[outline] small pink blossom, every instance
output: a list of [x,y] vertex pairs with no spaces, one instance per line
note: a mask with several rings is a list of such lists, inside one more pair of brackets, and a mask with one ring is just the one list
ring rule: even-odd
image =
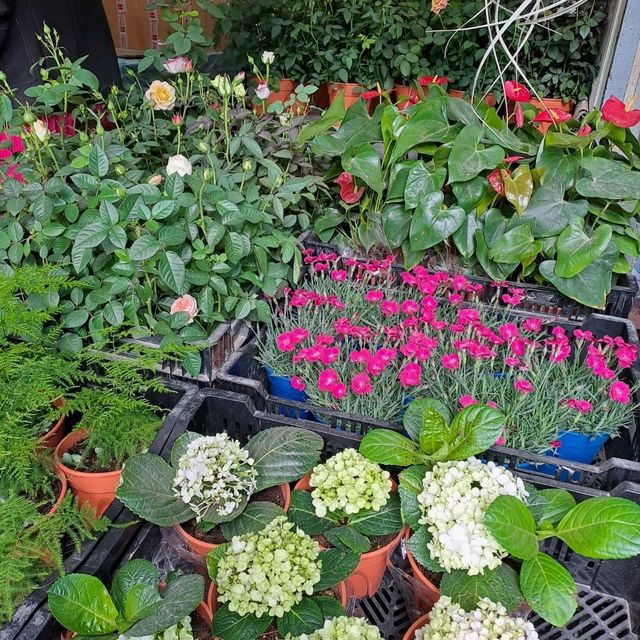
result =
[[422,370],[419,364],[415,363],[408,363],[401,368],[399,375],[399,382],[405,387],[416,386],[420,384],[420,381]]
[[290,352],[296,349],[296,342],[291,332],[280,333],[276,338],[276,344],[279,351],[284,352]]
[[366,366],[367,372],[375,377],[376,377],[382,374],[386,367],[386,363],[381,360],[381,358],[373,357],[367,362]]
[[469,395],[462,395],[458,400],[459,404],[464,408],[477,404],[478,404],[478,402],[473,396]]
[[305,383],[300,377],[296,376],[292,376],[290,380],[291,387],[295,390],[300,391],[304,391],[306,387]]
[[326,346],[335,343],[335,337],[327,334],[319,334],[316,338],[316,345],[321,346]]
[[612,401],[618,402],[622,404],[628,404],[630,400],[631,391],[628,385],[621,381],[614,381],[609,390],[609,396]]
[[520,365],[520,361],[519,358],[511,356],[507,356],[506,358],[505,356],[505,364],[510,367],[516,367]]
[[337,269],[339,270],[333,270],[330,275],[331,279],[334,281],[339,282],[346,281],[348,276],[347,271],[342,269]]
[[371,354],[368,349],[364,348],[365,349],[356,350],[352,351],[349,355],[349,362],[356,364],[366,364],[371,358]]
[[520,393],[524,395],[531,394],[534,390],[534,386],[528,381],[523,379],[519,379],[514,382],[514,388]]
[[506,340],[512,340],[520,337],[518,328],[515,324],[511,323],[507,323],[499,327],[498,331],[501,337]]
[[413,314],[418,313],[420,308],[418,304],[413,300],[406,300],[402,303],[401,308],[402,312],[406,314]]
[[357,395],[370,395],[373,391],[373,387],[371,379],[366,373],[360,373],[352,377],[351,384],[351,388],[353,392]]
[[504,446],[506,441],[504,435],[502,435],[498,437],[495,443],[496,445],[500,446]]
[[324,365],[330,364],[336,361],[339,357],[340,351],[338,347],[328,347],[323,350],[320,359]]
[[383,292],[379,290],[372,290],[367,292],[365,295],[365,301],[373,303],[377,303],[383,300],[384,296]]
[[580,127],[578,131],[578,136],[583,137],[588,135],[591,133],[592,129],[588,124],[585,124]]
[[193,64],[190,59],[184,56],[178,56],[167,60],[163,63],[163,67],[166,72],[171,74],[175,74],[180,73],[189,72],[193,71]]
[[257,98],[261,100],[265,100],[269,98],[270,94],[271,93],[267,84],[265,83],[259,83],[256,89],[256,94]]
[[448,296],[448,301],[449,303],[454,305],[462,303],[464,299],[461,295],[456,293],[453,293]]
[[456,354],[444,354],[441,358],[441,363],[443,367],[451,371],[456,370],[460,365],[460,357]]
[[186,312],[188,316],[187,324],[191,324],[198,312],[197,300],[189,294],[185,294],[174,301],[171,306],[170,313],[172,315],[182,312]]
[[330,392],[334,398],[338,399],[342,399],[346,396],[347,392],[347,386],[342,383],[336,383],[330,390]]
[[390,300],[384,300],[380,306],[381,313],[386,316],[398,314],[400,308],[396,301]]
[[493,401],[487,401],[486,404],[487,406],[496,410],[498,410],[498,405]]
[[297,342],[301,342],[305,340],[309,337],[309,330],[302,328],[298,327],[293,329],[290,333],[293,339]]
[[323,392],[327,392],[332,390],[334,386],[340,383],[339,377],[336,371],[332,369],[324,369],[320,374],[318,380],[318,387],[319,391]]
[[554,440],[550,442],[550,445],[551,447],[556,449],[560,447],[561,445],[561,441],[559,440]]
[[534,333],[538,333],[542,328],[542,320],[538,318],[529,318],[524,321],[523,325],[525,330]]
[[585,415],[591,412],[592,408],[592,404],[588,401],[575,398],[570,398],[565,402],[569,407]]

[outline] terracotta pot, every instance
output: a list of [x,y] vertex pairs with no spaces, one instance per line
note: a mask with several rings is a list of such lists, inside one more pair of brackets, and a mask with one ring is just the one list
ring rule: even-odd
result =
[[317,107],[326,110],[329,106],[329,98],[328,91],[329,83],[321,83],[317,91],[314,95],[314,102]]
[[[286,102],[294,92],[297,85],[292,79],[281,79],[277,90],[272,91],[266,101],[270,105],[277,101]],[[309,105],[296,100],[293,106],[295,116],[296,115],[302,115],[308,111]],[[256,115],[260,115],[265,111],[261,105],[254,105],[254,112]]]
[[[367,596],[372,596],[377,592],[386,569],[386,561],[388,556],[399,543],[406,532],[405,527],[386,545],[373,551],[363,553],[357,566],[346,582],[350,595],[358,599]],[[299,480],[294,489],[310,491],[311,487],[309,483],[310,473]],[[397,491],[397,484],[391,479],[392,491]]]
[[[38,447],[41,449],[52,449],[57,446],[64,435],[65,420],[66,416],[62,415],[52,428],[44,435],[38,439]],[[64,398],[60,397],[52,403],[55,408],[59,408],[65,405]]]
[[394,90],[394,99],[399,108],[402,110],[411,106],[421,99],[422,95],[421,93],[417,88],[404,85],[395,85]]
[[[213,618],[217,610],[217,589],[215,583],[211,582],[206,599],[206,605],[211,612]],[[343,608],[346,608],[348,599],[348,591],[345,583],[344,582],[337,585],[340,596],[340,602]]]
[[426,614],[419,618],[409,629],[404,636],[402,640],[414,640],[416,631],[420,629],[426,625],[429,621],[429,616],[430,615]]
[[[415,593],[417,603],[422,609],[431,608],[435,602],[439,599],[440,595],[439,588],[430,581],[412,555],[408,547],[406,549],[407,557],[415,580],[421,585],[420,591]],[[409,529],[405,534],[405,539],[408,540],[412,534]]]
[[[203,541],[189,534],[181,525],[178,524],[174,526],[175,530],[185,541],[190,550],[195,554],[204,557],[206,556],[208,552],[219,545]],[[284,500],[284,504],[283,508],[285,512],[288,511],[290,503],[291,492],[289,484],[285,483],[279,486]]]
[[121,470],[106,472],[88,472],[76,470],[65,465],[61,461],[63,455],[77,443],[87,438],[87,431],[79,430],[71,433],[62,439],[55,449],[55,465],[66,477],[69,486],[81,505],[87,503],[91,504],[99,517],[103,514],[115,498],[115,493],[121,477]]
[[[574,100],[564,101],[561,99],[549,99],[545,98],[541,100],[531,98],[528,102],[540,111],[550,109],[564,113],[573,113],[574,103]],[[507,121],[512,124],[515,120],[515,116],[516,102],[509,100],[507,106],[509,116]],[[552,123],[537,123],[536,126],[543,134],[546,134]]]
[[328,95],[329,103],[333,102],[341,92],[344,92],[344,103],[346,109],[356,103],[362,93],[366,91],[362,86],[354,83],[328,83]]
[[56,468],[55,473],[61,484],[59,496],[58,497],[48,513],[51,514],[55,513],[58,507],[63,500],[66,494],[68,487],[67,480],[65,476],[60,469]]
[[[451,89],[447,93],[452,97],[461,99],[465,99],[471,101],[469,96],[464,92],[459,90]],[[487,107],[492,107],[496,106],[497,102],[494,94],[491,93],[484,97],[482,101]]]

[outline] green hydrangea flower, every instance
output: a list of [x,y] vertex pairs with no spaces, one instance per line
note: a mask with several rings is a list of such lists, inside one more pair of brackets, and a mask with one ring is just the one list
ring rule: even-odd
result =
[[313,595],[314,586],[320,579],[321,562],[318,557],[320,552],[318,543],[288,521],[285,516],[280,516],[267,525],[260,533],[252,533],[234,537],[229,545],[229,551],[219,560],[216,576],[219,602],[227,603],[230,610],[242,616],[250,614],[260,617],[265,615],[281,617],[303,599],[304,595]]
[[314,468],[310,480],[310,485],[315,488],[311,493],[317,517],[324,517],[328,513],[340,510],[348,515],[355,514],[365,509],[380,510],[388,501],[391,491],[390,474],[375,463],[368,460],[354,449],[347,449]]
[[379,630],[376,626],[369,624],[364,618],[342,616],[326,621],[323,628],[316,631],[311,634],[303,634],[296,640],[383,640]]

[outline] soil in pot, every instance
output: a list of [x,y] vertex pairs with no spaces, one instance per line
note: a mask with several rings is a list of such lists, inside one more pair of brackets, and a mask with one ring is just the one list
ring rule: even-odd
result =
[[[207,532],[201,530],[194,518],[181,525],[184,530],[190,535],[197,539],[210,544],[218,545],[227,542],[222,533],[221,527],[218,525]],[[268,488],[256,493],[250,498],[249,502],[263,501],[264,502],[271,502],[285,509],[286,502],[279,485],[278,486]]]
[[81,441],[76,443],[65,452],[72,456],[74,455],[85,456],[82,466],[81,468],[71,467],[79,471],[83,471],[87,473],[100,473],[117,471],[119,469],[115,464],[103,465],[98,464],[97,459],[97,455],[94,450],[86,451],[86,441]]

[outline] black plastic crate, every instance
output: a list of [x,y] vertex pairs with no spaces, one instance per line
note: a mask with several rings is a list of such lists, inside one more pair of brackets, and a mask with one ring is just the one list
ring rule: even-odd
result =
[[[521,309],[549,316],[578,320],[586,317],[595,310],[563,295],[551,286],[510,281],[509,285],[526,291],[526,297],[520,305]],[[606,304],[601,313],[615,317],[627,318],[632,308],[634,298],[638,295],[638,284],[633,274],[617,276],[617,280],[607,297]],[[310,231],[300,236],[300,241],[308,248],[314,249],[316,253],[333,253],[341,255],[340,247],[334,244],[321,242]],[[477,294],[479,300],[485,302],[493,299],[495,295],[495,290],[491,285],[492,279],[487,277],[465,274],[468,280],[483,287]],[[398,264],[393,268],[397,272],[404,270],[402,266]],[[365,260],[366,256],[355,256],[350,256]]]
[[[402,431],[402,424],[376,420],[339,411],[283,399],[270,394],[266,374],[255,358],[257,347],[255,341],[249,341],[232,356],[218,373],[214,387],[249,395],[257,409],[273,424],[300,425],[323,432],[333,429],[356,442],[366,433],[374,428],[385,428]],[[568,488],[577,485],[592,487],[595,496],[601,491],[608,491],[624,481],[640,483],[640,433],[637,426],[638,416],[628,429],[621,429],[621,436],[609,440],[599,458],[594,464],[585,464],[531,453],[521,450],[496,445],[482,456],[515,470],[522,463],[552,464],[556,466],[555,477],[532,471],[527,471],[527,476],[547,485]],[[628,342],[639,346],[637,330],[629,320],[596,314],[592,314],[581,322],[560,318],[549,326],[563,326],[570,335],[577,328],[591,331],[598,337],[606,335],[621,337]],[[640,381],[640,362],[636,361],[633,367],[627,371],[627,381],[634,384]],[[320,415],[326,424],[317,423],[299,417],[301,412]],[[538,315],[529,312],[513,311],[512,316],[525,317]],[[640,402],[640,391],[635,396],[635,401]]]
[[[103,514],[115,524],[106,532],[98,535],[96,540],[88,540],[83,544],[79,553],[74,550],[65,560],[65,569],[67,573],[75,571],[94,573],[112,558],[116,558],[139,531],[142,523],[116,499]],[[178,381],[168,380],[164,383],[167,388],[166,392],[150,392],[148,398],[162,408],[169,410],[157,435],[149,451],[168,457],[173,440],[184,430],[185,421],[182,415],[193,406],[197,391],[197,386]],[[0,629],[1,640],[54,639],[56,635],[38,635],[50,623],[48,610],[43,610],[47,589],[55,580],[58,575],[52,574],[18,606],[12,619]]]
[[[200,374],[195,378],[185,370],[180,362],[176,360],[165,360],[157,366],[157,373],[172,378],[196,382],[203,384],[209,384],[215,379],[219,369],[239,346],[245,341],[249,332],[248,326],[242,320],[234,320],[219,325],[215,331],[205,340],[193,343],[200,348],[201,366]],[[131,339],[130,342],[149,348],[159,348],[161,341],[161,336],[153,336],[145,339]]]

